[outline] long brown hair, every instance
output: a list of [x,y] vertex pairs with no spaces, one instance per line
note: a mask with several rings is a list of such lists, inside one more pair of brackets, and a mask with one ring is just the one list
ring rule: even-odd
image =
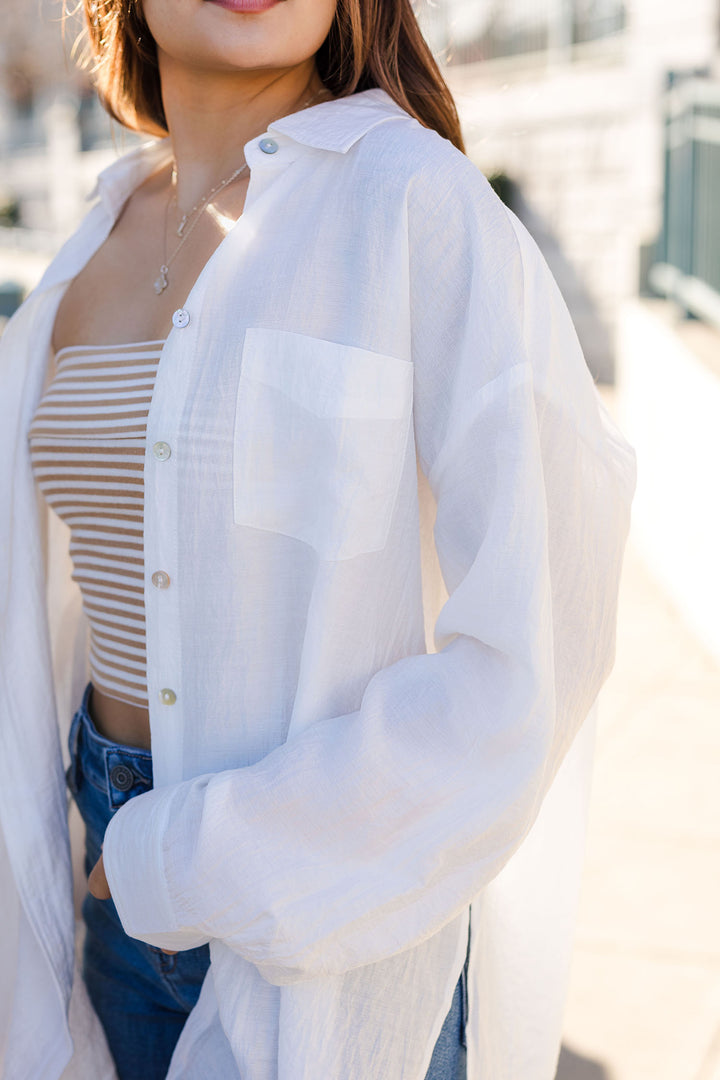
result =
[[[466,152],[455,102],[420,28],[409,0],[337,0],[336,14],[327,37],[316,54],[317,71],[326,87],[338,98],[375,87],[383,88],[400,106],[425,126],[434,129],[464,153]],[[126,127],[153,135],[167,135],[167,125],[162,101],[156,46],[143,17],[139,0],[82,0],[87,46],[82,63],[92,68],[96,89],[107,112]]]

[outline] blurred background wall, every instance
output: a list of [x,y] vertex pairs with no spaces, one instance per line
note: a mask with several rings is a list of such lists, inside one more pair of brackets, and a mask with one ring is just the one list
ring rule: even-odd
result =
[[78,223],[87,208],[85,198],[92,189],[98,171],[121,151],[139,140],[109,120],[99,104],[87,76],[73,62],[70,51],[80,26],[79,17],[69,18],[63,36],[61,0],[0,0],[0,321],[11,313],[20,296],[35,284],[47,262]]
[[[469,155],[535,237],[564,293],[598,390],[638,455],[638,483],[622,589],[616,669],[603,691],[587,862],[559,1080],[720,1080],[720,570],[720,0],[413,0],[418,18],[458,104]],[[79,24],[70,20],[62,44],[60,0],[0,0],[0,328],[81,218],[98,171],[139,139],[108,120],[69,54]]]
[[418,4],[418,15],[434,51],[443,64],[461,114],[469,154],[531,231],[550,265],[572,313],[588,364],[598,383],[614,386],[617,412],[626,433],[638,450],[642,465],[634,511],[634,534],[647,562],[710,650],[720,659],[720,576],[717,569],[720,529],[717,471],[720,453],[720,0],[434,0]]

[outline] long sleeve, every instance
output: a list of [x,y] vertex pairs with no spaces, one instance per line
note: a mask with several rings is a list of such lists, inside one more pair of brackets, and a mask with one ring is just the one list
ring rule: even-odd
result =
[[436,653],[407,656],[377,671],[366,685],[358,711],[319,720],[251,766],[207,775],[135,797],[114,816],[105,835],[105,866],[115,902],[127,933],[164,948],[183,949],[219,938],[277,985],[344,971],[391,956],[426,939],[455,917],[503,867],[531,828],[556,771],[613,665],[618,588],[635,484],[635,455],[608,416],[596,392],[563,299],[534,241],[473,165],[463,158],[450,177],[419,176],[408,192],[409,285],[414,373],[414,426],[418,459],[437,503],[434,541],[448,596],[434,627]]

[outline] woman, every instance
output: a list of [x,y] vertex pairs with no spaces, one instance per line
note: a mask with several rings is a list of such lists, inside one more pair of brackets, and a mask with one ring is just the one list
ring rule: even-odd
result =
[[[266,1080],[552,1080],[557,1060],[586,814],[595,699],[613,664],[618,585],[635,483],[635,455],[600,403],[562,298],[534,241],[464,154],[454,104],[404,0],[144,0],[85,1],[99,89],[108,109],[129,126],[164,137],[127,154],[100,175],[93,207],[6,329],[0,348],[0,525],[5,569],[0,590],[0,887],[4,901],[0,1049],[5,1080],[99,1076]],[[74,927],[64,771],[86,826],[82,975],[73,975]]]

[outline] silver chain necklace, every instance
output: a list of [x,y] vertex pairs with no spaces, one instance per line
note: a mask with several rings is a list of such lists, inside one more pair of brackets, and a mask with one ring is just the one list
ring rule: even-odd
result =
[[[208,192],[186,213],[182,217],[175,233],[180,237],[180,242],[169,257],[167,253],[167,239],[169,210],[173,201],[177,201],[176,189],[177,177],[176,163],[173,162],[171,177],[171,193],[166,204],[164,220],[164,244],[163,259],[158,276],[153,283],[155,293],[160,296],[168,286],[168,275],[170,267],[201,218],[204,211],[213,198],[239,177],[249,167],[246,163],[218,183]],[[322,94],[329,91],[324,87],[300,105],[300,110],[305,108]]]
[[[186,214],[182,218],[175,234],[182,238],[171,256],[167,257],[167,223],[170,205],[176,198],[175,194],[171,195],[166,205],[164,232],[164,260],[158,276],[154,282],[154,289],[158,296],[168,287],[168,276],[169,268],[193,230],[199,220],[205,208],[212,198],[237,178],[248,166],[244,164],[212,189]],[[176,169],[173,164],[171,187],[176,176]],[[196,214],[189,228],[185,231],[187,221]]]

